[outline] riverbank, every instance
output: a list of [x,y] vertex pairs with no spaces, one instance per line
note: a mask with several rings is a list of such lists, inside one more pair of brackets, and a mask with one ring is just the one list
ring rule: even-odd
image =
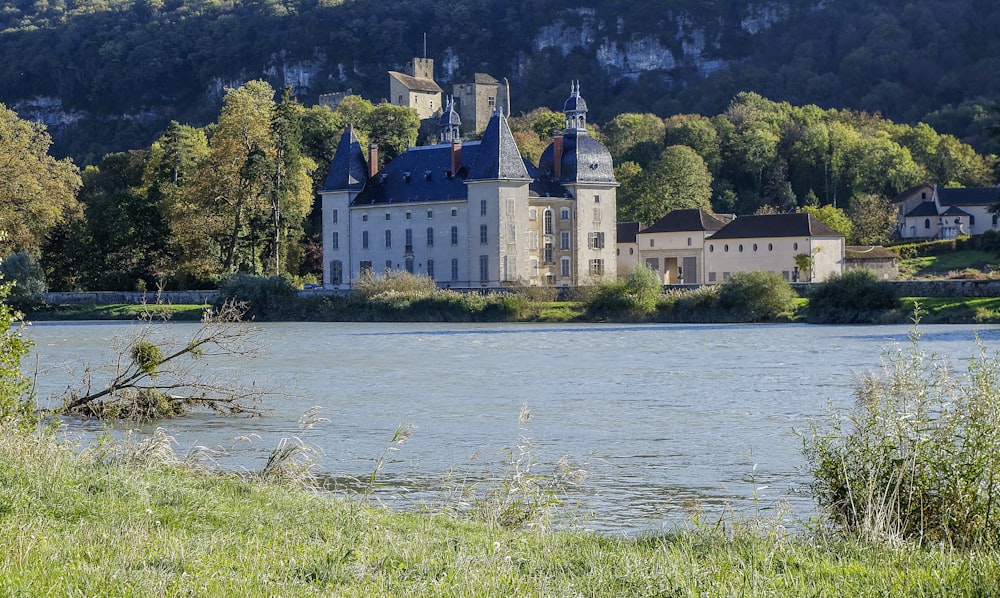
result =
[[789,536],[780,521],[704,521],[672,532],[635,538],[609,537],[581,531],[514,530],[461,514],[446,504],[434,510],[397,513],[354,499],[332,497],[286,481],[266,480],[260,474],[223,474],[178,461],[164,438],[128,447],[108,443],[85,452],[46,433],[27,435],[7,430],[0,439],[0,595],[117,595],[362,596],[415,595],[484,596],[526,595],[643,596],[653,595],[752,596],[793,595],[990,595],[1000,574],[1000,553],[876,546],[818,538],[807,529]]
[[[904,297],[901,308],[885,313],[878,323],[887,324],[910,323],[914,312],[914,304],[920,304],[922,324],[1000,324],[1000,297]],[[198,321],[207,306],[195,304],[160,305],[110,304],[106,305],[64,305],[41,310],[29,311],[25,316],[29,321],[136,320],[148,312],[152,317],[183,321]],[[587,316],[585,303],[577,301],[528,301],[519,316],[509,321],[550,323],[571,322],[591,322],[596,320]],[[802,299],[797,302],[796,309],[783,317],[782,322],[805,322],[808,308],[808,300]],[[646,318],[641,320],[622,318],[613,321],[625,323],[659,320]],[[365,314],[364,321],[378,321],[377,315]],[[357,321],[345,315],[343,321]],[[306,316],[299,321],[310,321]]]

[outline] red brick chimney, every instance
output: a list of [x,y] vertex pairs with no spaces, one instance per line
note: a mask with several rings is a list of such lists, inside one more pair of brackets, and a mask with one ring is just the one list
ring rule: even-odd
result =
[[452,142],[451,149],[451,175],[454,176],[456,175],[461,166],[461,141],[456,140]]
[[553,168],[552,177],[558,179],[561,175],[561,162],[563,155],[563,135],[560,131],[553,134]]
[[372,177],[378,172],[378,148],[377,144],[373,143],[369,145],[368,165],[369,163],[369,176]]

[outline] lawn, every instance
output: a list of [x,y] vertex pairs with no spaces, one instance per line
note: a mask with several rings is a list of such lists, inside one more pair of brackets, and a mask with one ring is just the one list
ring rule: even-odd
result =
[[995,271],[1000,271],[1000,257],[996,253],[974,250],[958,251],[935,256],[901,259],[899,263],[900,279],[917,278],[946,278],[950,275],[972,270],[980,272],[985,276],[989,273]]

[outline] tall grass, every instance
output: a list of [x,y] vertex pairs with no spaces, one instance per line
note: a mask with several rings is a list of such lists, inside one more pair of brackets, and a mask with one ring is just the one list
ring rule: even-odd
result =
[[855,408],[846,413],[834,413],[826,427],[815,426],[804,439],[804,449],[813,478],[813,491],[836,531],[871,543],[941,543],[962,548],[979,547],[1000,548],[1000,358],[979,343],[964,372],[956,372],[948,360],[921,350],[915,326],[907,348],[885,351],[882,372],[865,375],[858,383]]

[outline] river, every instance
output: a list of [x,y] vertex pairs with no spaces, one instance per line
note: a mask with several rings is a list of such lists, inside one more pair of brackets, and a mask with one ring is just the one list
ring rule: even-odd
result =
[[[440,507],[456,499],[450,489],[476,481],[482,487],[503,474],[508,451],[530,440],[534,472],[548,475],[564,455],[588,472],[584,483],[568,492],[563,509],[585,526],[607,533],[635,533],[669,528],[699,510],[711,516],[734,512],[747,516],[770,515],[787,508],[791,519],[806,520],[813,512],[797,431],[826,415],[828,406],[849,407],[857,375],[878,366],[882,349],[907,345],[907,326],[720,325],[274,323],[259,326],[268,347],[266,355],[245,364],[246,375],[282,392],[268,400],[269,414],[253,419],[198,415],[159,423],[175,440],[178,454],[208,446],[221,467],[259,470],[280,438],[295,436],[322,452],[316,470],[348,491],[350,478],[368,479],[381,455],[388,455],[376,478],[375,497],[393,507]],[[128,334],[134,323],[35,323],[27,329],[38,358],[26,360],[27,369],[39,368],[39,397],[57,396],[89,365],[107,359],[109,343]],[[975,331],[991,350],[1000,346],[1000,330],[986,326],[924,326],[921,347],[961,362],[975,353]],[[299,416],[315,405],[328,421],[307,430],[298,429]],[[386,452],[394,432],[399,425],[413,425],[412,439]],[[184,336],[197,324],[160,324],[162,333]],[[518,414],[526,403],[531,421],[519,425]],[[227,369],[241,365],[223,361],[212,366]]]

